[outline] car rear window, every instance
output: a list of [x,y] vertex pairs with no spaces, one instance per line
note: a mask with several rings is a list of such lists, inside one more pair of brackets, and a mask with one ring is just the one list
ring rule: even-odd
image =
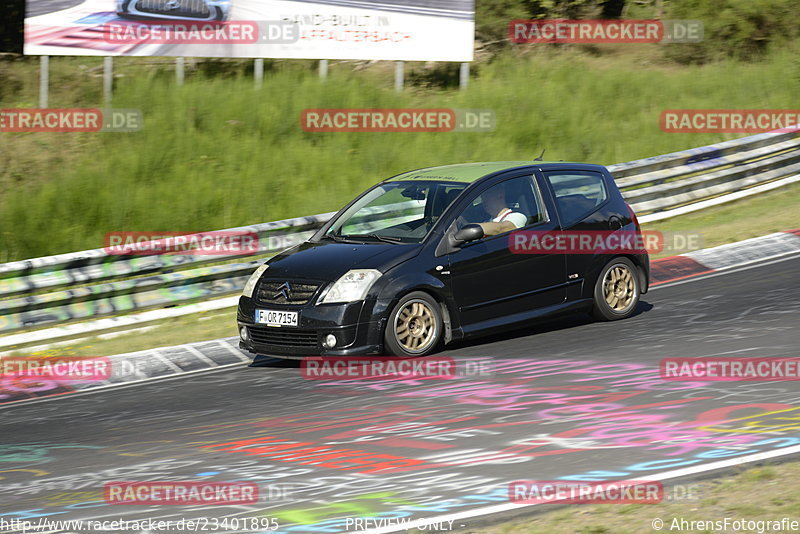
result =
[[605,181],[601,173],[589,171],[553,171],[544,173],[553,188],[559,209],[562,226],[567,227],[571,226],[582,220],[597,209],[608,197]]

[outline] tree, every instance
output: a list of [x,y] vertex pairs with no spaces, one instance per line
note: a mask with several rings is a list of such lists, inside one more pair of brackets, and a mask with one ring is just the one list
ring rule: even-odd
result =
[[3,8],[3,16],[0,20],[0,53],[22,53],[23,39],[23,33],[25,6],[25,0],[5,0]]

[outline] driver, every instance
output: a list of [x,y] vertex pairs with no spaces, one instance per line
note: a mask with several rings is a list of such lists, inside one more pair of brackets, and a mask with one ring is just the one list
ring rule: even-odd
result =
[[496,235],[525,226],[528,218],[523,214],[512,210],[506,206],[504,186],[501,184],[489,189],[481,195],[483,207],[491,218],[490,221],[479,223],[483,229],[485,235]]

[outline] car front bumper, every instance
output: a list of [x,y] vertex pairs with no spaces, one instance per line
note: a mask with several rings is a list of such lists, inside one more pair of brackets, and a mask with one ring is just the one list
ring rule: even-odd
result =
[[[239,301],[237,319],[240,335],[239,347],[255,354],[288,358],[301,358],[307,356],[340,356],[381,354],[383,347],[383,333],[389,302],[374,299],[349,303],[316,305],[312,303],[301,306],[260,305],[250,298],[242,296]],[[274,327],[255,323],[255,309],[266,309],[282,311],[295,311],[299,313],[298,327]],[[323,341],[331,333],[337,340],[335,346],[328,348],[323,345]],[[246,340],[242,335],[243,327],[247,333]]]

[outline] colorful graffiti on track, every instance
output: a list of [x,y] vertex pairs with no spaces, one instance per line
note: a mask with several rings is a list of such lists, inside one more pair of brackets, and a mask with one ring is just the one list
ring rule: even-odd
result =
[[[523,478],[593,480],[645,474],[800,444],[796,415],[800,400],[791,385],[717,384],[661,381],[656,367],[569,359],[527,360],[498,359],[491,376],[327,382],[260,378],[245,383],[230,374],[206,375],[204,385],[217,393],[216,404],[199,402],[195,409],[132,408],[114,413],[103,410],[101,396],[78,397],[65,407],[41,405],[37,408],[41,422],[66,417],[73,420],[94,410],[93,438],[81,440],[82,450],[69,443],[47,443],[45,452],[31,454],[29,441],[4,444],[0,450],[0,483],[1,515],[13,518],[151,517],[154,512],[138,506],[110,507],[101,499],[102,484],[110,480],[187,480],[252,481],[264,486],[280,484],[289,487],[291,498],[244,505],[215,507],[215,516],[276,516],[282,524],[278,532],[340,532],[349,517],[401,518],[425,516],[508,502],[507,481]],[[234,406],[220,401],[232,387],[263,401],[266,388],[272,400],[302,394],[302,407],[270,405],[267,417],[252,409],[233,419]],[[160,508],[156,514],[163,519],[208,515],[195,505]],[[602,469],[575,469],[588,464]]]

